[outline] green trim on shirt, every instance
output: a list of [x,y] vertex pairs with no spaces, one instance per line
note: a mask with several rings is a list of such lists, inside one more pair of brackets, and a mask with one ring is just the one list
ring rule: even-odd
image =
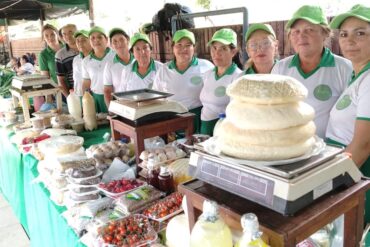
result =
[[216,66],[213,70],[215,73],[215,79],[218,80],[224,76],[227,75],[232,75],[236,69],[237,67],[238,66],[234,63],[233,62],[221,76],[218,76],[218,67]]
[[148,69],[144,75],[141,75],[138,71],[138,62],[136,61],[133,63],[132,70],[134,72],[142,79],[143,79],[151,72],[156,70],[155,63],[153,59],[151,59],[151,61],[149,65]]
[[359,75],[355,75],[355,73],[353,70],[352,72],[351,81],[350,79],[349,85],[350,85],[362,74],[366,71],[370,69],[370,62],[368,62],[366,66],[357,74]]
[[125,63],[118,55],[118,54],[115,55],[113,61],[115,63],[120,63],[126,66],[130,64],[131,64],[131,63],[134,59],[133,55],[130,53],[129,52],[130,56],[128,63]]
[[356,120],[361,120],[370,121],[370,118],[364,117],[357,117]]
[[346,145],[337,141],[334,140],[330,138],[326,138],[325,141],[327,144],[335,145],[338,146],[342,147],[346,147]]
[[245,75],[250,74],[257,74],[257,72],[252,68],[254,67],[249,67],[244,73]]
[[84,54],[81,52],[79,52],[80,59],[81,57],[83,59],[84,58]]
[[170,61],[169,65],[168,63],[168,68],[171,69],[175,69],[179,74],[183,74],[192,66],[197,66],[198,64],[198,58],[193,56],[193,57],[187,68],[184,70],[180,70],[177,68],[176,63],[174,59]]
[[324,49],[320,62],[316,68],[310,72],[308,73],[303,72],[300,65],[299,54],[295,54],[293,58],[288,67],[290,68],[292,67],[296,67],[301,76],[306,79],[312,75],[319,69],[322,67],[335,67],[335,61],[333,53],[327,48],[324,48]]
[[93,59],[100,61],[102,61],[110,51],[111,49],[108,47],[107,47],[104,54],[102,58],[100,58],[96,57],[93,50],[90,52],[90,57]]

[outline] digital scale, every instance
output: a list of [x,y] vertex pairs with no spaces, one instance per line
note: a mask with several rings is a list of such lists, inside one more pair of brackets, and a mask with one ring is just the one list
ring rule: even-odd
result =
[[17,106],[19,101],[21,102],[25,122],[30,122],[29,105],[28,99],[37,96],[41,96],[54,95],[56,99],[57,108],[60,112],[62,108],[62,100],[61,91],[56,83],[51,79],[44,75],[36,74],[30,75],[15,76],[12,81],[12,85],[10,91],[12,93],[14,105]]
[[291,215],[310,204],[315,200],[323,195],[332,191],[341,186],[349,187],[361,179],[362,174],[354,163],[347,155],[343,154],[343,148],[327,145],[321,153],[308,159],[285,165],[271,166],[243,165],[234,163],[229,160],[200,151],[196,151],[190,154],[189,171],[190,175],[215,186],[252,201],[285,215]]
[[136,90],[124,92],[117,93],[111,94],[118,100],[111,100],[109,107],[109,111],[123,118],[122,120],[131,124],[132,125],[138,125],[146,123],[153,121],[157,121],[167,119],[176,115],[176,114],[188,112],[188,109],[178,102],[165,99],[168,97],[173,95],[168,93],[153,90],[149,89],[142,89],[140,90]]

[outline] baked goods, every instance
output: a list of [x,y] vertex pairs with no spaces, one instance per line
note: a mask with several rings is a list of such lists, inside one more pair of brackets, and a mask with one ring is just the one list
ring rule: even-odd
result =
[[95,166],[91,165],[82,165],[82,166],[75,168],[74,167],[70,173],[72,178],[84,178],[91,177],[96,175],[98,170],[97,169]]
[[300,101],[307,97],[307,89],[297,80],[291,77],[287,76],[271,74],[252,74],[248,75],[245,75],[239,78],[227,87],[227,94],[235,100],[242,101],[254,104],[282,104]]
[[268,161],[289,159],[303,155],[310,150],[315,142],[314,136],[316,129],[315,125],[312,120],[314,119],[314,109],[307,104],[300,101],[307,96],[307,89],[299,82],[293,78],[286,76],[257,74],[255,75],[246,75],[241,77],[231,84],[227,89],[227,93],[232,99],[226,110],[226,119],[221,123],[220,127],[218,143],[220,149],[224,154],[243,159],[254,160],[263,160]]

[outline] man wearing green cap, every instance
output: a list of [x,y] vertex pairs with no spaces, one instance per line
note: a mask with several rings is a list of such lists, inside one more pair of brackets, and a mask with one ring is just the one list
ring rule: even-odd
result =
[[243,74],[253,74],[260,73],[269,74],[271,71],[279,55],[278,50],[278,42],[274,31],[271,25],[267,24],[259,23],[249,25],[248,30],[245,35],[246,45],[246,50],[248,54],[249,58],[245,65],[245,70]]
[[62,37],[65,43],[65,46],[57,52],[56,52],[55,56],[56,72],[58,83],[65,98],[69,95],[69,90],[73,88],[74,84],[73,77],[73,58],[78,54],[78,50],[76,44],[75,37],[74,39],[74,34],[77,30],[76,25],[72,24],[67,24],[61,28]]
[[[352,9],[345,13],[339,15],[333,19],[330,25],[333,29],[339,29],[339,44],[344,56],[352,61],[353,69],[352,77],[347,87],[331,111],[326,135],[328,142],[346,147],[345,151],[351,154],[352,159],[360,169],[365,176],[370,176],[370,79],[370,7],[366,7],[361,5],[355,5]],[[370,223],[370,190],[366,194],[365,219],[365,224]]]
[[88,56],[92,49],[88,38],[88,32],[85,30],[78,30],[74,35],[74,37],[76,41],[76,45],[79,52],[79,54],[73,58],[73,73],[74,89],[74,93],[78,96],[82,97],[83,95],[82,85],[83,81],[82,72],[82,62],[85,57]]
[[199,98],[200,92],[203,86],[204,77],[204,73],[214,67],[212,63],[204,59],[199,59],[194,56],[195,42],[195,37],[193,33],[185,29],[183,29],[175,32],[175,33],[172,39],[172,47],[174,55],[174,59],[165,64],[157,73],[154,83],[153,88],[157,90],[168,92],[174,94],[170,99],[177,101],[181,103],[191,112],[197,115],[194,120],[194,129],[195,133],[200,133],[200,116],[202,105]]
[[352,68],[350,61],[339,56],[333,54],[329,49],[324,47],[325,40],[329,37],[330,31],[325,14],[320,7],[316,6],[305,5],[298,9],[294,14],[291,20],[289,20],[286,26],[289,39],[296,54],[279,61],[274,67],[271,73],[291,76],[300,81],[308,88],[308,96],[305,101],[315,109],[315,117],[316,133],[319,137],[324,138],[329,117],[329,113],[336,101],[346,87],[351,74]]
[[237,54],[237,34],[232,29],[224,28],[215,32],[209,43],[212,60],[215,65],[215,68],[206,72],[204,76],[204,85],[200,94],[200,99],[203,106],[201,113],[201,133],[213,136],[213,129],[221,113],[225,113],[226,107],[230,100],[230,99],[226,94],[226,87],[239,77],[242,72],[233,61],[233,57]]
[[108,47],[108,40],[104,30],[100,27],[96,26],[89,31],[89,39],[93,50],[88,56],[83,59],[82,66],[83,86],[83,90],[90,90],[95,101],[96,108],[96,112],[108,112],[107,107],[104,100],[104,69],[107,62],[114,58],[115,53]]
[[135,60],[122,75],[121,79],[123,91],[136,90],[148,88],[152,88],[154,79],[158,70],[162,67],[162,63],[153,60],[151,57],[152,46],[149,38],[146,34],[140,33],[135,33],[130,40],[130,51],[133,53]]
[[123,71],[127,69],[134,59],[132,55],[129,51],[129,42],[130,38],[127,33],[123,30],[119,28],[113,28],[109,33],[109,37],[112,49],[116,53],[112,60],[109,60],[105,66],[104,71],[104,95],[106,106],[108,107],[111,100],[111,92],[120,92],[124,91],[122,87],[121,78]]

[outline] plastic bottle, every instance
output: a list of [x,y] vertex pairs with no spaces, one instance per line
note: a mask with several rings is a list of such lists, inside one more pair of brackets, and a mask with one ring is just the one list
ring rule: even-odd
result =
[[94,99],[88,91],[85,91],[85,92],[82,99],[83,113],[83,118],[85,122],[85,129],[90,131],[96,129],[97,127],[96,112]]
[[67,97],[67,104],[69,113],[70,113],[75,120],[82,120],[82,112],[81,103],[79,98],[74,92],[71,88],[70,93]]
[[241,223],[243,230],[243,234],[241,238],[235,247],[268,247],[268,246],[261,238],[262,234],[263,233],[259,231],[259,223],[256,215],[252,213],[246,213],[248,214],[244,214],[241,218]]
[[156,167],[155,163],[153,158],[149,158],[148,161],[147,166],[148,170],[147,179],[147,183],[153,186],[158,189],[160,189],[159,184],[159,171],[158,167]]
[[190,247],[233,247],[232,239],[232,235],[229,228],[218,214],[218,206],[216,202],[206,200],[203,204],[203,212],[196,223],[191,233],[190,242]]
[[175,188],[174,187],[174,182],[173,177],[171,173],[166,166],[161,166],[160,168],[160,172],[158,177],[159,183],[159,189],[167,194],[167,195],[173,192],[174,192]]
[[216,123],[213,131],[213,136],[217,137],[218,135],[219,137],[220,132],[219,134],[220,130],[220,127],[222,123],[226,117],[226,114],[224,113],[220,113],[219,115],[219,119]]

